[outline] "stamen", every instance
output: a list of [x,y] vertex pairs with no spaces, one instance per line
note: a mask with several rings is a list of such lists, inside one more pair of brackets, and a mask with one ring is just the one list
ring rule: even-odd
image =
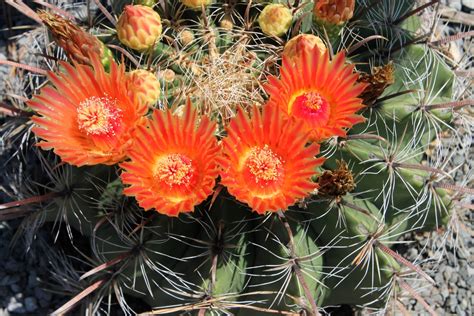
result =
[[155,170],[154,175],[155,179],[165,183],[169,186],[182,185],[188,186],[194,173],[194,168],[191,159],[181,154],[171,154],[162,157],[157,161]]
[[115,99],[111,99],[109,96],[99,97],[93,96],[81,102],[77,110],[77,121],[79,129],[89,135],[99,136],[100,135],[108,135],[106,136],[114,135],[118,127],[119,127],[121,118],[122,118],[121,109],[117,108]]
[[282,160],[270,149],[268,145],[265,145],[263,148],[257,147],[252,148],[246,162],[246,166],[250,172],[254,177],[256,183],[262,182],[275,181],[279,179],[282,173]]

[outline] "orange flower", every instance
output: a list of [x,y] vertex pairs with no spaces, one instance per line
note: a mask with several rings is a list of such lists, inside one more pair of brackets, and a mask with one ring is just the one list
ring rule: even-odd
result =
[[279,107],[290,116],[301,119],[307,130],[311,132],[310,139],[314,141],[321,141],[332,136],[346,136],[346,130],[355,124],[363,121],[364,117],[354,114],[364,106],[358,96],[364,89],[366,85],[357,83],[358,75],[353,72],[353,66],[345,65],[345,56],[342,52],[338,54],[330,62],[328,53],[321,54],[319,49],[316,45],[309,51],[301,50],[302,58],[298,58],[294,63],[283,56],[283,64],[281,70],[281,79],[271,76],[265,88],[270,95],[269,106],[275,106]]
[[261,214],[267,211],[285,210],[299,199],[304,198],[318,186],[310,180],[316,171],[316,167],[322,164],[323,158],[314,158],[319,152],[319,145],[314,143],[306,147],[308,134],[304,131],[304,127],[295,120],[286,118],[279,109],[265,105],[262,115],[256,107],[253,108],[253,115],[251,119],[241,109],[228,126],[228,135],[223,141],[223,156],[220,160],[222,169],[221,178],[221,183],[227,187],[230,194],[234,195],[237,199],[248,204],[252,209]]
[[93,68],[87,65],[60,63],[64,71],[58,74],[49,73],[49,79],[55,87],[48,86],[42,89],[41,93],[28,102],[29,106],[40,115],[31,118],[36,125],[32,130],[36,135],[45,140],[37,143],[42,149],[52,149],[65,162],[78,166],[100,164],[115,164],[125,157],[126,151],[133,141],[132,134],[141,121],[147,107],[131,100],[127,93],[124,66],[111,61],[110,73],[106,73],[97,56],[92,59]]
[[140,206],[147,210],[154,208],[160,213],[175,216],[182,212],[191,212],[195,206],[203,201],[212,193],[219,170],[216,160],[220,153],[220,149],[214,136],[216,124],[211,122],[207,117],[202,117],[199,126],[196,126],[197,114],[188,101],[182,117],[172,115],[170,110],[164,111],[154,110],[153,119],[147,120],[147,127],[141,127],[137,133],[136,145],[129,152],[130,161],[120,164],[124,171],[121,175],[123,183],[130,186],[123,190],[125,194],[136,197]]

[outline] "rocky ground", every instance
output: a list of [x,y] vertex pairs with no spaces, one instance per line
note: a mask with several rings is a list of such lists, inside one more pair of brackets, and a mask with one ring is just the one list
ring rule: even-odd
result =
[[[444,240],[444,231],[437,232],[437,238],[429,238],[428,234],[407,235],[406,240],[414,241],[407,245],[398,247],[398,251],[410,261],[421,260],[428,256],[440,259],[423,264],[425,269],[430,269],[430,273],[437,285],[417,289],[431,307],[440,315],[474,315],[474,269],[471,265],[474,260],[474,246],[473,235],[474,212],[463,214],[466,227],[461,229],[459,233],[454,235],[458,238],[456,246],[441,247]],[[0,222],[0,295],[0,316],[13,315],[44,315],[58,307],[67,299],[62,296],[43,289],[51,287],[47,284],[49,269],[48,257],[44,255],[46,251],[45,245],[51,244],[49,227],[38,234],[34,248],[27,252],[21,243],[12,244],[12,238],[20,222],[16,221]],[[470,28],[474,19],[474,0],[443,0],[444,9],[451,8],[464,13],[463,17],[464,21],[470,22]],[[408,298],[404,302],[411,315],[427,315],[426,310],[419,301],[413,298]],[[458,51],[472,56],[473,45],[468,42],[469,38],[464,41],[456,41]],[[449,24],[447,32],[451,34],[466,30],[469,26],[456,22]],[[6,37],[0,29],[0,59],[5,59],[6,55],[5,44]],[[467,174],[474,169],[474,161],[470,161],[461,172],[459,176]],[[0,78],[6,78],[10,69],[0,65]],[[0,171],[10,155],[2,155],[0,162]],[[465,156],[455,156],[451,159],[459,161],[467,160]],[[0,95],[4,94],[4,82],[0,79]],[[7,197],[0,191],[0,203],[5,202]],[[0,188],[5,185],[3,175],[0,179]],[[441,248],[445,248],[446,252],[440,253],[436,251]],[[471,147],[471,157],[474,157],[474,151]],[[472,204],[472,200],[466,200],[467,204]]]

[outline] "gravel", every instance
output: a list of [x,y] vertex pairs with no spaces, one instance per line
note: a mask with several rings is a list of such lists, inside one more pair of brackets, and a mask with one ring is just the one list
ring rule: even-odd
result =
[[[21,243],[16,245],[11,245],[12,238],[19,221],[11,222],[0,222],[0,256],[7,260],[3,265],[0,265],[0,316],[14,314],[45,315],[64,302],[64,297],[54,295],[44,290],[45,285],[44,281],[48,280],[50,268],[48,263],[44,256],[36,256],[33,254],[40,254],[45,252],[40,249],[32,249],[27,253]],[[49,233],[43,232],[38,235],[38,239],[46,239]]]

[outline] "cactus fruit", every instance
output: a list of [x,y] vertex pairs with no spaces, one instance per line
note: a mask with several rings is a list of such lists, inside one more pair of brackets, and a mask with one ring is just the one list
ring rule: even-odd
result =
[[[435,147],[448,134],[455,147],[462,141],[456,124],[473,127],[462,108],[473,100],[457,100],[454,88],[460,84],[448,62],[429,39],[417,40],[422,11],[429,6],[416,7],[411,0],[389,1],[319,1],[310,2],[282,1],[158,1],[152,7],[126,1],[110,1],[113,12],[100,7],[107,19],[90,34],[71,21],[67,22],[68,36],[53,21],[64,19],[43,11],[37,18],[50,28],[57,45],[64,48],[66,56],[43,58],[45,45],[35,53],[40,68],[15,63],[45,81],[31,81],[23,93],[32,99],[24,104],[21,97],[8,107],[0,103],[0,111],[9,115],[1,123],[2,141],[19,146],[18,160],[28,180],[15,191],[24,199],[0,205],[0,218],[24,217],[21,234],[34,243],[35,229],[51,221],[60,234],[65,230],[75,246],[67,252],[79,258],[64,271],[54,271],[61,276],[73,271],[72,276],[56,280],[74,282],[75,296],[54,314],[68,313],[84,298],[83,310],[90,314],[118,314],[117,307],[125,314],[260,315],[317,315],[336,305],[364,306],[384,313],[400,307],[401,291],[423,301],[406,275],[433,284],[422,263],[405,260],[393,247],[406,233],[431,231],[451,225],[458,216],[458,196],[471,191],[452,180],[449,157]],[[114,49],[107,66],[102,64],[103,47]],[[58,255],[61,243],[50,250]],[[79,38],[74,44],[66,38]]]
[[187,7],[194,9],[201,9],[202,6],[206,6],[210,4],[211,4],[212,0],[180,0],[181,3]]
[[291,26],[293,18],[292,14],[290,9],[281,4],[268,4],[262,11],[259,16],[258,21],[263,33],[269,36],[282,36],[288,31]]
[[148,106],[152,106],[158,102],[160,95],[160,83],[156,76],[152,73],[148,71],[141,69],[137,69],[126,74],[127,80],[127,91],[134,91],[131,94],[132,99],[135,94],[141,103]]
[[128,47],[138,51],[144,51],[151,48],[158,42],[162,32],[162,28],[161,19],[158,13],[149,7],[141,5],[126,5],[117,23],[116,29],[118,37],[121,43]]
[[321,54],[324,54],[326,50],[326,47],[323,41],[317,36],[310,34],[299,34],[288,41],[285,45],[282,53],[282,57],[285,57],[295,63],[300,63],[303,61],[298,59],[298,57],[302,56],[301,52],[306,51],[308,55],[315,46],[319,48]]

